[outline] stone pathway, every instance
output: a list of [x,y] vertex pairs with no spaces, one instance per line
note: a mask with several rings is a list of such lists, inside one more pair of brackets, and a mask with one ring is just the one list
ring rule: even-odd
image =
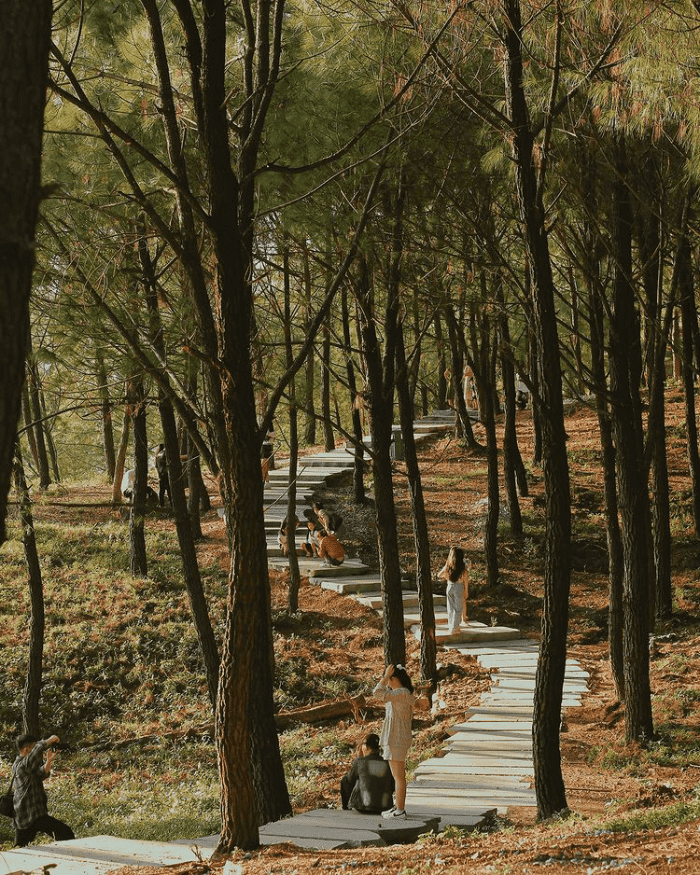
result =
[[[465,622],[458,633],[448,635],[445,597],[435,596],[436,636],[438,646],[474,655],[491,673],[492,687],[469,712],[464,723],[451,726],[449,738],[441,755],[419,764],[408,787],[406,806],[409,817],[397,825],[377,816],[323,808],[260,827],[261,844],[289,842],[300,847],[322,849],[357,847],[413,841],[422,833],[454,825],[464,829],[475,829],[494,813],[505,814],[509,806],[536,806],[531,735],[537,648],[533,642],[522,639],[518,629]],[[208,857],[216,846],[218,835],[169,843],[135,841],[100,836],[0,853],[0,875],[42,871],[42,866],[55,862],[55,875],[103,875],[124,865],[166,865]],[[355,598],[381,613],[383,603],[380,576],[358,559],[349,559],[340,567],[328,568],[320,559],[299,557],[300,572],[323,588]],[[353,466],[353,456],[343,449],[304,458],[299,465],[297,506],[299,518],[310,507],[313,492]],[[286,513],[287,470],[273,469],[265,491],[265,518],[270,566],[283,569],[288,563],[280,554],[275,535]],[[577,706],[586,690],[588,673],[571,659],[567,664],[563,708]],[[454,413],[442,411],[420,421],[417,440],[453,426]],[[419,638],[417,593],[406,582],[404,592],[404,619],[407,630]]]

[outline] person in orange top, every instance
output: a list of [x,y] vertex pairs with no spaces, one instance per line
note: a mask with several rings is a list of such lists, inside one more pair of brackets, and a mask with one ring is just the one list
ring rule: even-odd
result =
[[318,556],[323,559],[327,565],[334,566],[338,566],[342,564],[344,560],[345,552],[343,547],[334,534],[322,533],[318,545]]

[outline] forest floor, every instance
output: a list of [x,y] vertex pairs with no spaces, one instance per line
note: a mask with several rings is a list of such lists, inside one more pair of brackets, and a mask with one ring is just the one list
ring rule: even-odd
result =
[[[592,873],[615,869],[638,873],[700,872],[700,616],[699,545],[693,529],[685,447],[685,415],[680,392],[668,395],[668,446],[672,499],[674,613],[672,620],[656,628],[651,643],[651,684],[656,737],[645,746],[627,746],[624,739],[624,710],[616,698],[607,657],[607,561],[596,414],[583,404],[568,405],[566,422],[572,483],[573,533],[569,652],[590,673],[589,690],[581,706],[566,711],[561,737],[562,766],[570,815],[538,823],[534,808],[511,809],[480,834],[452,832],[423,839],[415,845],[333,852],[303,851],[285,844],[233,856],[243,875],[307,875],[321,871],[476,873]],[[472,562],[469,619],[517,627],[535,642],[540,636],[544,513],[541,469],[531,466],[532,442],[529,411],[519,412],[518,437],[529,474],[529,496],[522,498],[524,537],[511,538],[506,520],[501,524],[499,545],[500,583],[489,588],[484,580],[483,538],[486,459],[465,449],[453,436],[436,438],[420,449],[423,485],[431,539],[433,571],[438,571],[451,544],[465,546]],[[381,622],[375,613],[353,601],[302,582],[299,613],[285,614],[286,577],[272,574],[275,645],[279,672],[344,679],[353,674],[373,683],[383,671]],[[447,726],[460,720],[490,682],[475,660],[451,650],[438,653],[438,660],[454,667],[440,690],[447,707],[435,720],[427,715],[415,720],[411,767],[440,748]],[[323,759],[328,732],[352,745],[362,734],[381,724],[382,708],[369,706],[364,712],[362,726],[351,717],[314,727],[318,768],[295,802],[296,811],[339,806],[338,784],[350,760]],[[344,516],[341,536],[350,553],[377,567],[372,506],[354,507],[347,484],[323,491],[324,503]],[[410,571],[414,559],[408,494],[403,463],[395,464],[395,485],[404,568]],[[201,565],[226,564],[225,532],[214,514],[206,519],[199,549]],[[168,872],[188,875],[208,871],[204,863],[171,867],[120,870],[120,875]],[[409,637],[407,669],[418,678],[418,644]]]

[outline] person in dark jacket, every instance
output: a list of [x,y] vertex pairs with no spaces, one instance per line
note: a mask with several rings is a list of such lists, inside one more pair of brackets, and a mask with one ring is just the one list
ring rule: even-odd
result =
[[341,780],[341,794],[342,808],[346,810],[351,808],[361,812],[380,813],[391,808],[394,789],[394,781],[389,764],[381,755],[379,749],[379,738],[377,734],[369,733],[358,747],[359,756],[355,759],[349,771]]
[[14,812],[15,846],[22,847],[28,845],[40,832],[50,835],[58,842],[76,838],[69,825],[48,814],[47,797],[42,783],[49,777],[56,753],[55,746],[59,741],[58,736],[53,735],[44,740],[37,740],[35,736],[27,733],[19,736],[16,740],[18,755],[12,767],[14,798]]

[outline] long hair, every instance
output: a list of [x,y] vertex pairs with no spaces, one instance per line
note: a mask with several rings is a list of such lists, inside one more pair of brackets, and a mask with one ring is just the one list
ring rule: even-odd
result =
[[414,688],[410,678],[406,670],[403,666],[397,665],[394,670],[393,676],[397,678],[403,687],[409,690],[413,694]]
[[463,577],[467,568],[467,564],[465,560],[465,551],[461,548],[452,546],[448,555],[446,566],[449,581],[454,582],[460,581]]

